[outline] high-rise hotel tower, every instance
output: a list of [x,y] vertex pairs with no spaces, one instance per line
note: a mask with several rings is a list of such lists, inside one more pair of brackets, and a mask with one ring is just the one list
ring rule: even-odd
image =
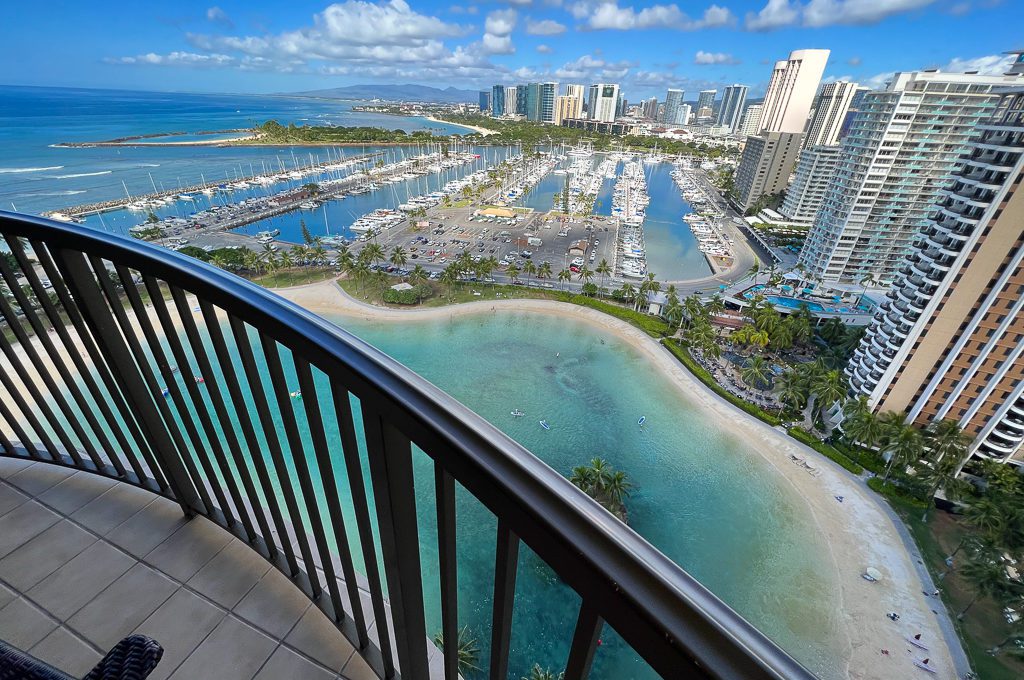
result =
[[[896,280],[847,368],[852,393],[865,395],[879,411],[907,412],[909,421],[923,425],[933,420],[954,419],[974,441],[972,451],[976,456],[1024,465],[1024,272],[1024,86],[1003,90],[993,116],[978,126],[978,133],[960,160],[960,168],[931,210],[925,226],[915,237],[911,254],[899,265]],[[1013,71],[1024,74],[1024,55],[1018,55]]]

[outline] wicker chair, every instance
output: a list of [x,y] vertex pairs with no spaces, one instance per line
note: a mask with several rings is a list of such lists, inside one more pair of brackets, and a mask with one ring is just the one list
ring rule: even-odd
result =
[[[133,635],[122,639],[82,680],[142,680],[150,674],[161,659],[163,652],[162,646],[151,638],[141,635]],[[77,680],[71,676],[11,646],[0,640],[0,680]]]

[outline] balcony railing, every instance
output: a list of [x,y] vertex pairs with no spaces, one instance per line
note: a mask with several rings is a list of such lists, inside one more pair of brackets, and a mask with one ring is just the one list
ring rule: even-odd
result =
[[[14,372],[0,371],[7,398],[0,399],[0,448],[5,455],[71,467],[126,482],[175,500],[187,516],[203,515],[230,531],[292,580],[340,629],[381,678],[428,679],[425,586],[439,589],[441,627],[445,641],[458,640],[460,591],[457,560],[456,488],[470,494],[497,519],[488,678],[507,679],[520,543],[530,548],[580,598],[564,625],[574,631],[564,663],[568,680],[587,678],[605,623],[662,677],[812,678],[810,673],[663,554],[521,446],[461,404],[387,356],[333,324],[249,282],[173,252],[81,226],[0,212],[0,233],[13,258],[0,257],[0,274],[10,292],[0,297],[0,311],[9,329],[0,334],[0,348]],[[436,521],[436,584],[424,583],[422,517]],[[357,587],[357,564],[362,566],[376,622],[393,621],[390,631],[368,632]],[[427,460],[434,491],[427,508],[416,507],[414,462]],[[444,676],[458,678],[457,644],[445,644]]]

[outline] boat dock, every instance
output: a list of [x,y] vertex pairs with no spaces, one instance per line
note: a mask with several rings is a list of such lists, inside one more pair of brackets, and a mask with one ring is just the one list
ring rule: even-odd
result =
[[[81,205],[45,212],[44,216],[59,219],[74,219],[105,212],[127,208],[133,205],[141,204],[146,205],[164,202],[169,199],[185,194],[212,192],[222,190],[229,184],[242,183],[266,183],[267,179],[282,174],[278,173],[256,173],[231,180],[217,180],[164,190],[156,190],[150,193],[111,200]],[[291,169],[286,174],[294,178],[297,173],[299,177],[329,170],[340,163],[336,158],[323,162],[314,162]],[[344,158],[341,162],[348,164],[365,163],[379,156],[381,151]]]

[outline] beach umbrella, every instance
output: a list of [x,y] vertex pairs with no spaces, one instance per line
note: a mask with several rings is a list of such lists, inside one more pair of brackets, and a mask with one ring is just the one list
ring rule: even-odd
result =
[[868,566],[865,570],[865,575],[876,581],[880,580],[882,578],[882,574],[876,568]]

